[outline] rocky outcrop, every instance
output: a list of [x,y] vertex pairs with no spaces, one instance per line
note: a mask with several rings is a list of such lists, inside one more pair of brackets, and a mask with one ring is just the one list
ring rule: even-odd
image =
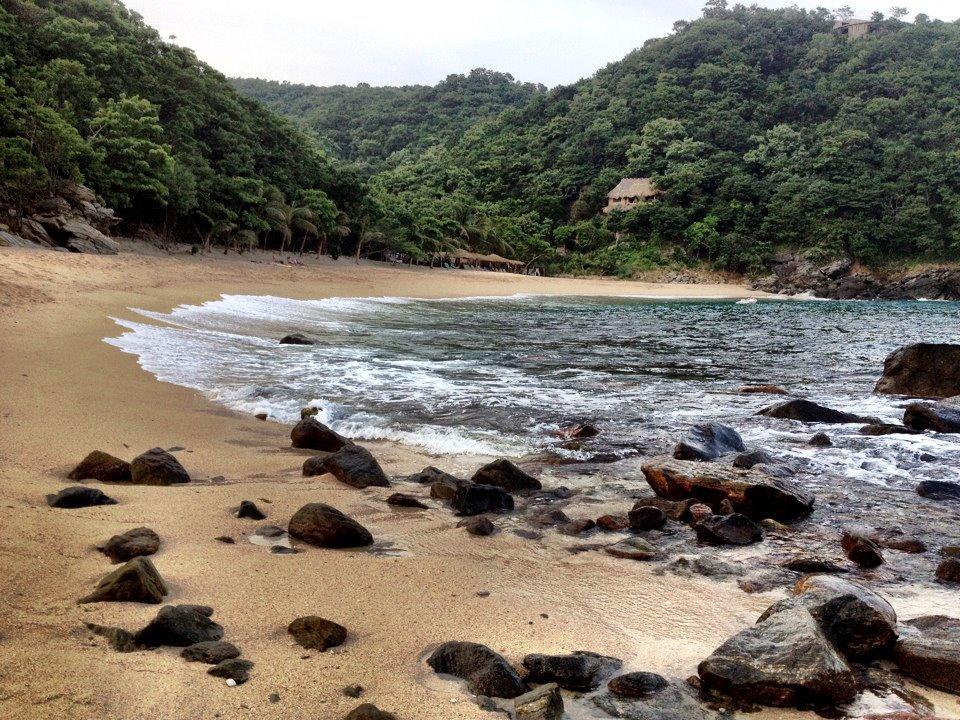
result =
[[770,406],[759,411],[758,415],[774,418],[794,420],[805,423],[823,423],[832,424],[857,423],[861,424],[879,422],[879,420],[829,408],[808,400],[800,399],[793,399]]
[[322,465],[325,470],[333,475],[341,482],[355,488],[362,489],[369,487],[388,487],[390,482],[377,460],[366,448],[353,444],[349,444],[323,459]]
[[118,242],[103,233],[84,219],[59,215],[49,217],[39,217],[35,219],[59,246],[67,248],[70,252],[109,255],[117,254],[120,246]]
[[105,576],[99,581],[93,592],[79,600],[80,604],[98,602],[134,602],[159,604],[168,592],[166,585],[150,560],[144,557],[136,557]]
[[160,546],[160,539],[157,533],[147,527],[138,527],[112,537],[98,549],[106,555],[115,563],[128,561],[135,557],[148,556],[156,553]]
[[132,481],[130,463],[101,451],[96,450],[91,452],[69,473],[68,478],[72,480],[94,480],[108,483],[112,482],[121,483]]
[[498,459],[480,468],[471,479],[473,483],[498,487],[509,493],[535,491],[543,488],[539,481],[523,471],[507,459]]
[[559,655],[529,654],[523,658],[522,664],[528,672],[527,681],[533,683],[555,683],[565,689],[582,692],[594,690],[621,668],[622,662],[618,659],[587,651],[577,651],[567,655]]
[[168,452],[158,447],[147,451],[133,459],[130,465],[131,480],[134,484],[145,485],[165,486],[190,482],[190,476],[176,458]]
[[450,641],[439,646],[429,657],[426,662],[435,672],[451,675],[466,680],[470,691],[476,694],[491,697],[512,699],[527,692],[527,687],[514,668],[500,655],[484,645],[470,642]]
[[334,622],[318,616],[306,616],[295,619],[288,626],[287,631],[301,647],[318,650],[322,652],[332,647],[340,646],[346,640],[347,634],[346,628]]
[[369,531],[359,523],[333,507],[322,503],[310,503],[300,508],[289,521],[288,530],[291,536],[315,546],[329,548],[347,548],[360,547],[372,544],[373,538]]
[[0,225],[0,246],[55,248],[64,251],[100,254],[117,254],[120,244],[108,235],[110,228],[119,221],[113,210],[98,203],[95,194],[86,187],[63,181],[55,190],[53,194],[37,202],[26,210],[25,216],[15,221],[13,230]]
[[719,512],[722,501],[728,501],[734,510],[756,520],[770,518],[781,521],[797,520],[809,514],[813,507],[814,497],[792,481],[771,476],[756,469],[739,469],[718,464],[678,460],[660,456],[642,465],[642,471],[651,488],[661,497],[671,500],[697,499]]
[[892,353],[885,359],[883,373],[875,387],[875,392],[925,398],[946,398],[960,395],[960,345],[949,344],[919,343],[902,347]]
[[919,402],[909,404],[904,411],[903,424],[908,428],[919,431],[931,431],[943,433],[960,433],[960,396],[935,403],[925,403]]
[[47,494],[46,499],[48,505],[55,508],[74,509],[93,506],[118,504],[116,500],[108,496],[98,489],[81,486],[72,486],[63,489],[54,494]]
[[291,431],[291,441],[294,448],[310,449],[333,453],[348,445],[352,444],[350,440],[340,435],[311,416],[303,419],[297,423]]
[[744,451],[745,447],[742,438],[733,428],[717,423],[693,425],[684,438],[679,441],[674,450],[674,458],[684,460],[700,460],[704,461],[713,460],[725,454]]
[[169,605],[162,608],[154,619],[134,636],[134,641],[139,645],[145,647],[158,647],[163,646],[186,647],[200,642],[221,640],[223,636],[223,628],[211,619],[213,608],[207,606],[187,604],[183,605]]
[[925,685],[955,694],[960,695],[960,619],[941,615],[919,617],[905,622],[902,627],[902,633],[895,647],[894,656],[902,672]]

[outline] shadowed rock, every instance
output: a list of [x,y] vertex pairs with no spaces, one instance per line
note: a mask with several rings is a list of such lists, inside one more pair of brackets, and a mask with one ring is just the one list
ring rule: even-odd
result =
[[832,447],[833,443],[829,436],[823,432],[818,432],[809,439],[807,444],[813,447],[823,448]]
[[675,459],[709,461],[729,453],[745,451],[745,447],[742,438],[733,428],[718,423],[696,424],[689,430],[687,434],[676,446],[673,454]]
[[238,509],[236,512],[236,517],[257,520],[264,520],[267,516],[253,501],[243,500],[240,504]]
[[841,547],[849,559],[861,568],[868,569],[877,567],[884,562],[882,552],[875,542],[862,534],[852,531],[844,531],[841,540]]
[[510,494],[498,487],[472,483],[456,490],[450,502],[451,507],[458,515],[465,516],[476,515],[491,512],[509,511],[514,509],[514,500]]
[[392,506],[416,509],[428,509],[427,505],[414,496],[402,493],[394,493],[387,498],[386,503]]
[[941,398],[960,395],[960,345],[945,344],[919,343],[902,347],[892,353],[885,359],[883,373],[875,387],[875,392],[929,398]]
[[869,436],[882,436],[896,434],[918,434],[921,432],[901,425],[886,423],[873,423],[861,427],[858,431],[859,434]]
[[130,465],[131,479],[134,484],[146,485],[163,486],[190,482],[190,476],[175,457],[161,448],[153,448],[134,458]]
[[217,677],[234,680],[239,685],[244,683],[249,679],[250,671],[253,667],[254,663],[248,660],[235,658],[222,661],[207,670],[208,674]]
[[630,720],[714,720],[718,715],[699,702],[693,689],[686,683],[669,681],[655,673],[637,672],[620,676],[610,681],[606,690],[594,696],[591,701],[608,716]]
[[620,675],[610,680],[607,687],[610,692],[621,698],[639,698],[648,697],[660,691],[669,684],[667,680],[658,674],[641,671]]
[[293,333],[284,336],[279,340],[279,344],[300,345],[315,345],[314,341],[299,333]]
[[344,720],[397,720],[394,714],[381,710],[375,705],[368,703],[364,703],[355,708],[344,717]]
[[192,662],[200,662],[208,664],[217,664],[225,660],[236,658],[240,656],[240,650],[232,643],[220,640],[221,641],[204,641],[188,646],[181,651],[180,655],[186,660]]
[[291,431],[291,440],[293,448],[312,449],[325,452],[336,452],[345,446],[352,444],[350,440],[340,435],[313,417],[307,417],[298,422]]
[[466,680],[470,691],[478,695],[511,699],[523,694],[527,691],[526,685],[511,665],[500,655],[484,645],[470,642],[450,641],[439,646],[427,659],[427,663],[435,672],[447,674]]
[[80,599],[78,603],[104,602],[134,602],[159,604],[168,592],[166,585],[150,560],[143,557],[135,557],[102,578],[92,593]]
[[498,487],[509,493],[533,491],[543,489],[539,481],[523,471],[507,459],[498,459],[480,468],[471,479],[473,483]]
[[139,556],[148,556],[157,552],[160,546],[160,539],[156,532],[146,527],[139,527],[111,537],[99,550],[109,557],[114,563],[123,562]]
[[762,541],[764,536],[762,529],[745,515],[738,513],[733,513],[725,516],[713,515],[693,525],[699,540],[716,545],[747,545]]
[[448,475],[441,479],[434,481],[431,485],[431,489],[430,494],[432,498],[448,501],[452,500],[458,490],[474,484],[469,480],[463,479]]
[[54,494],[48,494],[46,498],[47,504],[51,507],[65,509],[74,509],[93,506],[117,504],[117,501],[95,488],[80,486],[72,486],[63,489]]
[[739,453],[734,459],[733,466],[738,468],[749,469],[761,464],[773,464],[777,461],[775,457],[765,450],[761,449],[755,449]]
[[632,530],[640,531],[659,530],[665,526],[667,519],[666,513],[661,508],[643,504],[641,500],[629,511],[628,516],[630,526]]
[[648,483],[659,496],[672,500],[697,499],[719,512],[723,500],[728,501],[734,510],[756,520],[771,518],[781,521],[791,521],[807,516],[813,508],[814,497],[793,481],[768,475],[755,468],[747,470],[712,463],[678,460],[661,456],[644,463],[641,468]]
[[619,659],[585,651],[577,651],[568,655],[527,654],[521,662],[528,672],[527,681],[533,683],[555,683],[566,690],[587,691],[596,689],[608,678],[618,671],[623,664]]
[[929,480],[925,480],[918,483],[916,490],[917,494],[928,499],[940,501],[956,501],[960,502],[960,484],[947,481]]
[[656,547],[643,538],[637,537],[630,537],[604,548],[605,552],[616,557],[641,561],[651,560],[659,557],[660,554]]
[[895,647],[894,656],[902,672],[925,685],[952,693],[960,695],[960,619],[939,615],[919,617],[905,622],[902,633]]
[[802,399],[792,399],[760,410],[757,414],[768,417],[793,420],[805,423],[824,423],[833,424],[854,423],[867,424],[880,421],[874,418],[866,417],[826,407],[811,401]]
[[367,449],[350,443],[327,457],[321,462],[324,468],[341,482],[359,489],[370,487],[388,487],[391,483],[375,458]]
[[162,608],[151,622],[134,636],[134,640],[137,644],[147,647],[157,647],[164,646],[185,647],[206,641],[222,640],[224,628],[210,619],[213,613],[213,608],[207,606],[184,604],[186,605],[169,605]]
[[132,652],[145,649],[145,647],[136,642],[134,634],[128,631],[118,627],[104,626],[92,623],[86,623],[86,627],[94,633],[107,639],[112,649],[118,652]]
[[407,481],[419,484],[431,485],[436,482],[447,480],[459,480],[456,477],[433,466],[428,466],[420,471],[402,478]]
[[558,685],[554,683],[549,683],[537,688],[514,699],[513,720],[561,720],[564,716],[564,704]]
[[296,619],[289,624],[287,630],[299,645],[305,648],[323,651],[340,645],[346,640],[347,634],[346,628],[334,622],[318,616],[304,616]]
[[931,431],[943,433],[960,433],[960,399],[952,398],[946,401],[935,403],[912,403],[905,408],[903,422],[906,427],[919,431]]
[[960,583],[960,559],[954,558],[947,558],[940,562],[937,567],[935,575],[938,581],[945,583],[956,584]]
[[488,536],[494,534],[497,530],[497,528],[490,519],[484,516],[478,516],[459,522],[457,527],[462,527],[470,534],[476,536]]
[[94,480],[102,482],[128,483],[132,481],[130,463],[98,450],[90,452],[69,474],[68,478],[72,480]]
[[369,531],[356,521],[331,506],[321,503],[310,503],[300,508],[289,521],[288,530],[291,536],[316,546],[330,548],[348,548],[365,546],[372,544],[373,538]]

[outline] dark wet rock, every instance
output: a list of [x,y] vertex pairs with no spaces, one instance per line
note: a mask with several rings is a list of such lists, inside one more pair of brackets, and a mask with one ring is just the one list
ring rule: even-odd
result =
[[242,500],[236,513],[236,518],[244,518],[256,520],[262,520],[267,517],[253,501]]
[[288,555],[297,554],[301,552],[298,548],[291,547],[281,544],[277,544],[270,547],[270,552],[275,555]]
[[352,444],[350,440],[340,435],[313,417],[307,417],[298,422],[291,431],[291,440],[293,448],[311,449],[326,452],[336,452],[345,446]]
[[462,527],[470,534],[476,536],[488,536],[494,534],[497,530],[497,528],[490,519],[484,516],[470,518],[461,522],[456,526]]
[[562,720],[564,716],[564,705],[562,696],[557,683],[549,683],[539,687],[514,699],[513,720]]
[[960,558],[960,546],[954,545],[948,545],[950,546],[945,546],[940,549],[939,554],[944,557],[949,557]]
[[918,483],[916,490],[917,494],[928,499],[940,501],[960,501],[960,484],[954,482],[933,480],[925,480]]
[[50,507],[66,509],[74,509],[86,507],[117,504],[117,501],[95,488],[80,486],[70,486],[54,494],[48,494],[45,499]]
[[749,469],[760,464],[773,464],[777,461],[775,457],[765,450],[761,449],[754,449],[739,453],[733,460],[733,466],[738,468]]
[[631,529],[638,531],[658,530],[663,528],[667,521],[667,515],[663,510],[657,507],[637,503],[629,512],[628,516]]
[[262,421],[266,421],[268,418],[268,414],[265,412],[257,412],[259,413],[255,413],[254,417],[259,420]]
[[629,720],[714,720],[718,716],[698,700],[695,690],[687,683],[669,681],[653,673],[637,672],[620,676],[610,681],[606,690],[594,696],[591,701],[608,716]]
[[695,424],[675,447],[673,455],[676,459],[687,460],[699,460],[704,461],[713,460],[725,454],[744,451],[745,447],[742,438],[733,428],[717,423]]
[[236,658],[221,661],[207,670],[208,674],[213,676],[232,680],[239,685],[244,683],[249,679],[250,673],[254,665],[252,661]]
[[301,408],[300,414],[301,420],[311,417],[314,417],[318,415],[320,411],[320,408],[313,406],[308,406]]
[[779,612],[800,607],[806,608],[833,644],[846,656],[853,659],[871,658],[885,653],[895,642],[897,635],[897,616],[891,605],[877,593],[858,583],[830,575],[810,575],[799,580],[793,588],[793,596],[772,605],[760,616],[759,623]]
[[764,536],[762,529],[745,515],[738,513],[734,513],[725,516],[713,515],[698,523],[693,526],[699,540],[716,545],[747,545],[762,541]]
[[102,482],[128,483],[132,481],[130,463],[98,450],[90,452],[69,474],[68,478],[72,480],[94,480]]
[[824,423],[831,424],[854,423],[867,424],[880,421],[871,418],[833,409],[808,400],[800,399],[793,399],[770,406],[761,410],[756,414],[768,417],[793,420],[805,423]]
[[213,613],[213,607],[199,605],[185,604],[183,605],[169,605],[161,608],[156,617],[134,636],[135,642],[146,647],[156,647],[165,646],[186,647],[200,642],[219,640],[223,639],[223,628],[217,623],[210,619]]
[[616,557],[641,561],[651,560],[659,557],[660,553],[655,546],[643,538],[637,537],[630,537],[604,548],[607,553]]
[[930,398],[942,398],[960,395],[960,345],[947,344],[920,343],[901,347],[892,353],[885,359],[883,373],[875,387],[875,392],[881,393]]
[[795,607],[772,615],[728,639],[697,667],[702,691],[722,701],[730,697],[734,702],[749,705],[756,703],[779,707],[813,704],[835,705],[852,700],[857,692],[857,683],[852,669],[831,643],[809,611],[802,607]]
[[597,526],[606,531],[611,532],[621,531],[629,527],[630,522],[627,516],[607,514],[597,518],[596,522]]
[[470,642],[450,641],[439,646],[428,658],[427,663],[435,672],[452,675],[467,681],[469,688],[473,693],[490,697],[514,698],[525,693],[527,689],[525,684],[512,666],[500,655],[484,645]]
[[458,481],[459,479],[452,475],[433,466],[427,466],[418,472],[403,478],[404,480],[418,484],[431,485],[434,483],[442,481]]
[[432,498],[447,501],[451,501],[459,489],[468,487],[473,484],[470,480],[463,479],[452,476],[451,476],[432,482],[430,494]]
[[135,557],[101,578],[93,592],[79,600],[80,603],[105,602],[134,602],[159,604],[168,592],[166,585],[151,561],[144,557]]
[[938,566],[936,570],[936,578],[941,582],[953,584],[960,583],[960,559],[954,558],[945,558]]
[[376,705],[369,703],[364,703],[355,708],[344,717],[344,720],[398,720],[394,714],[379,709]]
[[289,624],[287,629],[289,634],[293,636],[296,642],[304,648],[322,651],[341,645],[347,638],[347,629],[335,622],[316,616],[304,616],[296,619]]
[[577,651],[567,655],[527,654],[521,662],[528,672],[527,681],[534,683],[555,683],[565,689],[585,692],[596,689],[608,678],[618,671],[623,663],[618,659],[587,651]]
[[459,515],[466,516],[482,514],[489,512],[509,511],[514,509],[514,500],[509,493],[498,487],[473,483],[457,489],[450,501],[451,508]]
[[344,696],[354,698],[354,699],[358,698],[362,695],[364,691],[364,686],[357,684],[348,685],[342,688],[341,692]]
[[754,468],[747,470],[723,466],[718,464],[668,459],[661,457],[650,459],[641,469],[652,489],[662,497],[673,500],[695,498],[717,511],[722,500],[729,500],[735,510],[756,520],[770,518],[782,521],[791,521],[807,516],[813,508],[814,497],[793,481],[768,475]]
[[[531,520],[532,524],[536,526],[545,528],[563,524],[570,522],[570,518],[560,509],[546,510],[548,511],[539,512]],[[535,512],[541,508],[534,507]]]
[[868,569],[877,567],[885,561],[878,545],[867,537],[855,531],[844,531],[841,540],[841,547],[849,559],[861,568]]
[[542,489],[541,483],[508,460],[504,459],[498,459],[480,468],[471,479],[474,483],[484,485],[491,485],[502,489],[510,493],[535,491]]
[[561,437],[571,439],[584,439],[596,437],[600,434],[599,428],[591,423],[584,423],[560,429],[557,434]]
[[359,523],[333,507],[322,503],[310,503],[300,508],[289,521],[288,528],[289,534],[293,537],[319,547],[332,548],[347,548],[360,547],[372,544],[373,538],[370,532]]
[[165,486],[190,482],[190,476],[177,459],[167,451],[157,447],[149,450],[134,458],[130,465],[132,483],[143,485]]
[[184,648],[180,654],[185,660],[193,662],[200,662],[208,664],[217,664],[225,660],[236,658],[240,656],[240,650],[230,642],[219,640],[205,641],[193,644]]
[[827,434],[823,432],[818,432],[809,439],[807,444],[813,447],[825,448],[833,446],[833,442]]
[[299,333],[294,333],[283,336],[279,341],[279,344],[304,345],[314,345],[315,343],[304,335]]
[[402,493],[394,493],[386,499],[387,504],[392,506],[417,509],[428,509],[427,505],[417,498],[411,495]]
[[635,502],[634,507],[643,506],[649,506],[658,508],[664,511],[668,519],[676,521],[685,521],[690,520],[689,509],[697,502],[693,499],[675,500],[671,500],[656,496],[642,497]]
[[156,532],[146,527],[138,527],[117,535],[112,536],[99,550],[109,557],[114,563],[125,562],[135,557],[155,554],[160,548],[160,539]]
[[918,538],[905,535],[902,530],[896,529],[886,529],[880,528],[875,531],[870,533],[868,538],[880,547],[910,554],[918,554],[926,552],[928,548],[925,542]]
[[871,436],[882,436],[896,434],[919,434],[920,431],[902,425],[887,423],[872,423],[861,427],[858,432],[862,435]]
[[941,615],[919,617],[906,621],[894,651],[894,657],[901,671],[913,679],[931,687],[960,695],[960,619]]
[[359,489],[370,487],[390,487],[390,482],[379,463],[367,449],[357,445],[351,444],[324,458],[323,465],[325,469],[343,483]]
[[762,384],[760,385],[749,385],[739,388],[738,392],[742,394],[764,394],[789,395],[790,393],[786,390],[778,386],[770,384]]
[[86,623],[86,627],[92,632],[97,635],[106,638],[111,648],[118,652],[126,653],[146,649],[144,646],[136,642],[134,634],[122,628],[109,626],[105,626],[92,623]]
[[219,536],[213,539],[219,542],[226,544],[235,544],[235,539],[229,536],[223,535],[224,536]]
[[960,399],[952,398],[945,401],[934,403],[912,403],[907,406],[904,412],[903,423],[906,427],[920,431],[931,431],[943,433],[960,433]]
[[848,573],[847,569],[830,560],[812,557],[797,557],[784,561],[780,566],[790,571],[805,574],[839,574]]

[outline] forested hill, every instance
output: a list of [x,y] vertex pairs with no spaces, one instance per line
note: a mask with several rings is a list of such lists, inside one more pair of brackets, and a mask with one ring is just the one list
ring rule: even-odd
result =
[[166,42],[137,15],[114,0],[0,0],[0,207],[13,209],[13,219],[67,181],[84,182],[130,223],[143,224],[193,243],[201,239],[250,244],[272,232],[275,239],[289,236],[292,226],[318,233],[338,228],[338,207],[349,207],[359,202],[363,187],[355,170],[333,163],[308,136],[258,103],[240,96],[220,73],[198,60],[190,50]]
[[375,169],[380,168],[391,154],[404,149],[419,152],[436,143],[446,143],[460,138],[465,130],[480,120],[492,118],[505,109],[521,107],[547,89],[543,86],[515,81],[510,74],[475,68],[468,75],[454,74],[434,86],[373,87],[369,85],[320,87],[253,79],[235,79],[231,82],[241,93],[264,103],[275,112],[298,121],[305,127],[314,131],[331,152],[342,158]]

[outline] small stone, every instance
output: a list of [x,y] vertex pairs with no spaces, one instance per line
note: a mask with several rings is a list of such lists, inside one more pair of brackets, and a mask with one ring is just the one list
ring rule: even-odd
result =
[[190,662],[201,662],[209,664],[217,664],[225,660],[236,658],[240,656],[240,651],[234,644],[221,640],[214,641],[204,641],[188,646],[181,651],[181,657]]
[[394,714],[381,710],[373,704],[366,703],[357,707],[345,716],[343,720],[397,720]]
[[265,412],[258,412],[253,416],[257,419],[261,421],[266,421],[268,418],[268,414]]
[[108,483],[112,482],[121,483],[131,483],[131,472],[129,463],[99,450],[95,450],[90,453],[69,473],[68,478],[72,480],[95,480]]
[[256,520],[263,520],[268,516],[252,501],[246,500],[242,500],[236,514],[236,518],[244,518]]
[[282,337],[279,341],[279,344],[300,345],[315,345],[314,341],[308,338],[304,335],[300,333],[292,333]]
[[884,559],[879,547],[870,539],[856,532],[847,531],[842,535],[841,545],[848,558],[861,568],[868,569],[877,567],[883,563]]
[[458,527],[463,527],[467,533],[476,536],[488,536],[494,534],[498,529],[491,520],[485,516],[478,516],[469,518],[458,523]]
[[268,700],[271,704],[275,704],[280,702],[280,697],[279,693],[273,692],[268,696]]
[[148,647],[158,647],[163,646],[186,647],[203,641],[220,640],[223,636],[223,627],[210,619],[213,613],[213,607],[199,605],[185,604],[183,605],[168,605],[161,608],[156,617],[134,636],[134,641],[140,645]]
[[826,433],[822,432],[818,432],[809,439],[808,445],[821,448],[830,447],[834,444]]
[[118,535],[114,535],[99,549],[115,563],[127,561],[135,557],[155,554],[160,546],[160,537],[152,530],[145,527],[139,527]]
[[235,544],[235,539],[229,536],[223,535],[224,536],[219,536],[214,539],[225,544]]
[[346,686],[341,690],[343,695],[354,699],[359,698],[362,694],[364,690],[363,686],[358,684],[355,684]]
[[301,409],[300,414],[301,419],[305,419],[309,417],[316,417],[321,409],[313,406],[308,406]]
[[190,476],[177,459],[168,452],[158,447],[155,447],[134,458],[130,465],[132,483],[143,485],[165,486],[190,482]]
[[394,493],[386,499],[387,504],[398,507],[418,509],[428,509],[428,506],[414,496],[402,493]]
[[301,647],[323,651],[341,645],[347,637],[347,629],[332,621],[316,616],[304,616],[296,619],[290,623],[287,629]]
[[609,546],[604,549],[607,553],[616,557],[641,561],[650,560],[659,557],[659,551],[650,543],[644,539],[639,537],[631,537]]
[[649,672],[638,671],[621,675],[610,680],[607,686],[611,693],[621,698],[647,698],[657,693],[668,685],[668,681],[660,675]]
[[689,506],[689,514],[692,523],[696,524],[710,517],[714,514],[712,510],[708,505],[701,503],[695,503]]
[[254,663],[248,660],[234,658],[225,660],[210,668],[207,672],[211,675],[218,677],[227,678],[228,682],[232,680],[236,684],[243,684],[249,679],[249,675]]
[[637,531],[661,530],[667,522],[667,517],[664,511],[657,507],[642,505],[637,504],[628,514],[631,529]]
[[534,491],[542,489],[541,483],[508,460],[500,458],[483,466],[472,476],[471,481],[477,484],[497,487],[509,493]]
[[621,531],[629,527],[629,521],[628,517],[620,515],[608,515],[599,516],[596,521],[597,526],[606,531],[611,532]]
[[738,513],[733,513],[728,515],[714,515],[693,526],[699,540],[716,545],[749,545],[763,540],[763,531],[758,525],[745,515]]
[[369,531],[356,521],[333,507],[320,503],[310,503],[300,508],[291,519],[288,526],[289,534],[293,537],[319,547],[334,548],[349,548],[366,546],[373,543],[373,538]]
[[159,604],[168,592],[167,587],[151,561],[144,557],[135,557],[102,578],[98,583],[93,592],[79,600],[80,604],[105,601],[118,602],[135,602]]

